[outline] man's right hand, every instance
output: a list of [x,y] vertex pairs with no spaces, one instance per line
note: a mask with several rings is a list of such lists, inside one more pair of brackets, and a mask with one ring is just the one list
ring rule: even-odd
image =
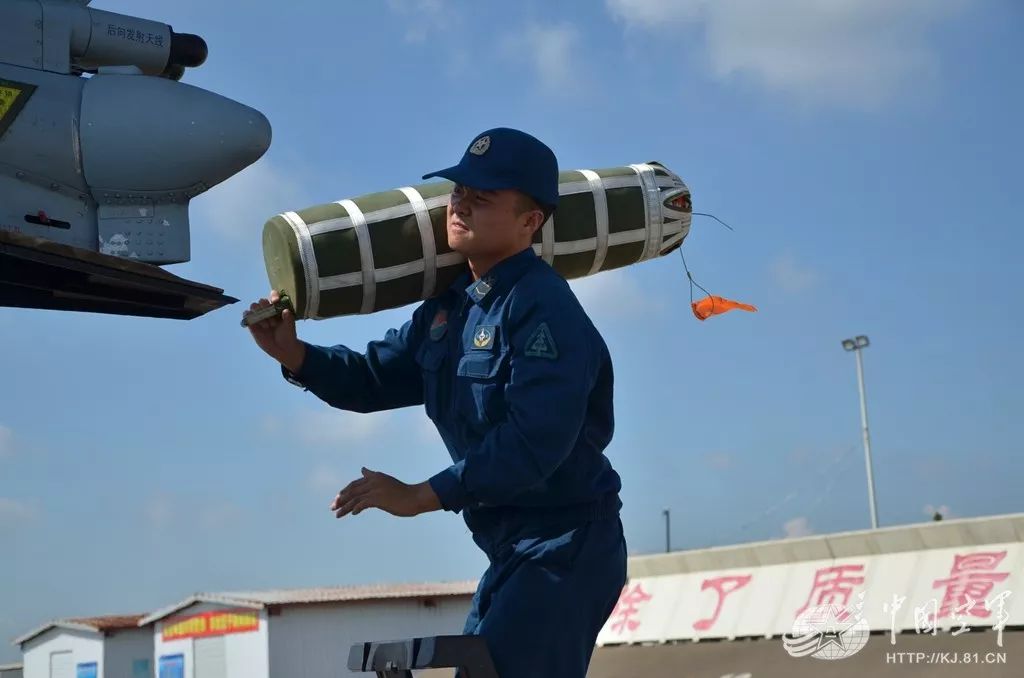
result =
[[[294,374],[299,372],[305,357],[305,344],[297,338],[295,319],[293,312],[287,309],[282,312],[281,317],[270,318],[249,326],[250,333],[260,348]],[[272,291],[269,297],[252,304],[249,309],[253,311],[270,306],[278,301],[279,295],[277,291]]]

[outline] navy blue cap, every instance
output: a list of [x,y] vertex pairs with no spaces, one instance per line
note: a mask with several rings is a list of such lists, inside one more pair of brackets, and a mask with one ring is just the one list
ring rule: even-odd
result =
[[524,132],[509,128],[494,128],[481,133],[470,143],[458,165],[426,174],[422,178],[441,177],[465,186],[482,190],[516,189],[532,197],[544,206],[557,207],[559,195],[559,173],[556,156],[549,147],[534,137]]

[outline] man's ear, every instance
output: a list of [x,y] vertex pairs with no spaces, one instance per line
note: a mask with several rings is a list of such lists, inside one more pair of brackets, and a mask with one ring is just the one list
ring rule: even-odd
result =
[[536,232],[542,228],[545,221],[544,214],[541,210],[532,210],[530,213],[529,221],[528,223],[531,229],[531,237],[536,234]]

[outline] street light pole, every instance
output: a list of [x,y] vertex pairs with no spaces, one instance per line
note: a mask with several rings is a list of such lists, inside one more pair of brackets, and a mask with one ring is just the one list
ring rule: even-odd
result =
[[870,511],[872,528],[878,529],[877,510],[875,497],[867,411],[863,372],[863,364],[861,351],[869,345],[869,339],[862,335],[852,339],[847,339],[842,342],[844,349],[855,353],[857,364],[858,385],[859,389],[863,440],[864,446]]
[[665,551],[666,553],[670,552],[670,511],[667,507],[662,512],[664,516],[665,520]]

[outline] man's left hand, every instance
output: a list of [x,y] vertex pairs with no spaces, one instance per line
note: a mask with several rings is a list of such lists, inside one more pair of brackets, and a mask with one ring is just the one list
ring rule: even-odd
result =
[[356,515],[368,508],[377,508],[398,517],[409,517],[440,509],[442,505],[428,482],[411,485],[404,483],[389,475],[363,468],[362,473],[363,477],[352,482],[337,494],[330,508],[340,518],[350,513]]

